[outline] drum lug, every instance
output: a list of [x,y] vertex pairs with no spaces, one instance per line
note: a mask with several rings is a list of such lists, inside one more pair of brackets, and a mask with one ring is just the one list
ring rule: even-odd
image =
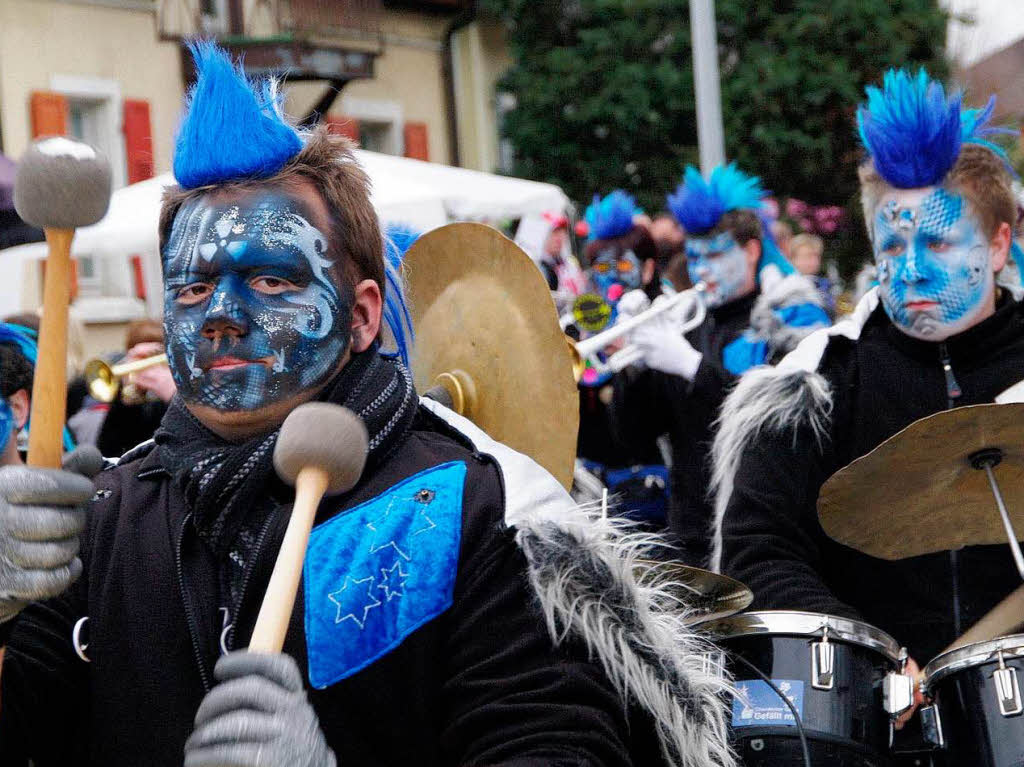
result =
[[813,643],[811,647],[812,653],[812,687],[821,690],[830,690],[834,689],[835,653],[835,646],[828,641],[828,630],[827,625],[823,630],[822,641]]
[[919,714],[921,723],[922,735],[926,741],[939,748],[945,748],[945,743],[940,714],[937,705],[933,704],[920,707]]
[[712,675],[724,679],[726,676],[725,666],[726,660],[725,653],[721,651],[710,651],[702,654],[702,671],[706,674]]
[[896,672],[890,672],[883,678],[883,708],[890,716],[895,717],[912,707],[914,696],[914,680],[911,676]]
[[993,677],[995,682],[1000,712],[1005,717],[1015,716],[1024,712],[1024,705],[1022,701],[1019,684],[1015,667],[1005,667],[1001,651],[999,661],[1001,667],[994,672]]

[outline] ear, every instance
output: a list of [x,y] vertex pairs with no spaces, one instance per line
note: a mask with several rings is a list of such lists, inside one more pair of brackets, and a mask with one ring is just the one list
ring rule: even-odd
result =
[[756,277],[757,267],[762,255],[762,242],[758,239],[752,238],[743,246],[747,259],[748,273]]
[[28,420],[30,409],[30,403],[28,390],[20,389],[7,398],[13,414],[16,431],[23,429]]
[[1012,239],[1012,233],[1010,225],[1006,222],[1002,222],[999,226],[990,242],[990,252],[991,264],[993,271],[997,273],[1002,270],[1008,261]]
[[354,304],[352,314],[351,337],[351,348],[353,352],[361,352],[366,350],[378,336],[381,324],[382,306],[382,295],[378,285],[374,280],[366,279],[359,282],[354,288]]
[[643,262],[642,271],[642,285],[648,285],[652,281],[655,271],[655,263],[654,259],[647,259]]

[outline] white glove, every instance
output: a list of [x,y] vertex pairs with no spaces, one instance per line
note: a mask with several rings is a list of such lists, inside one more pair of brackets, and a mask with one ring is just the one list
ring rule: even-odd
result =
[[645,292],[641,289],[635,289],[623,295],[616,306],[617,316],[617,323],[636,316],[650,307],[651,303]]
[[639,349],[648,368],[668,374],[680,376],[690,381],[694,379],[702,359],[702,354],[693,348],[680,331],[681,323],[671,310],[641,325],[633,331],[630,341]]

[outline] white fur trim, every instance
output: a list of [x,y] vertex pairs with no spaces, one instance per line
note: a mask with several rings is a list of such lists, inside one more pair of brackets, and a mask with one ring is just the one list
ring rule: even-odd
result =
[[732,688],[722,672],[710,663],[712,645],[685,626],[685,606],[679,598],[682,588],[657,577],[657,570],[640,561],[651,557],[652,549],[667,545],[658,535],[637,532],[628,522],[602,516],[594,506],[577,506],[557,481],[530,458],[492,439],[468,420],[436,402],[421,398],[421,405],[464,435],[477,450],[495,458],[503,477],[506,522],[516,528],[516,539],[526,558],[529,578],[555,644],[574,636],[584,641],[624,700],[639,703],[655,720],[665,760],[674,767],[735,767],[736,760],[729,744],[727,695]]

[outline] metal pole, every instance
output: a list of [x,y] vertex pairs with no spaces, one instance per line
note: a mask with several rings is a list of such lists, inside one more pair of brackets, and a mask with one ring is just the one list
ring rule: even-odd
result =
[[690,13],[700,165],[702,173],[707,176],[714,167],[725,162],[724,137],[721,108],[720,85],[714,6],[714,0],[690,0]]
[[1018,537],[1014,529],[1003,500],[1000,490],[993,473],[991,464],[985,464],[983,467],[986,473],[1001,516],[1005,531],[1006,531],[1012,554],[1019,573],[1024,580],[1024,558],[1018,541]]

